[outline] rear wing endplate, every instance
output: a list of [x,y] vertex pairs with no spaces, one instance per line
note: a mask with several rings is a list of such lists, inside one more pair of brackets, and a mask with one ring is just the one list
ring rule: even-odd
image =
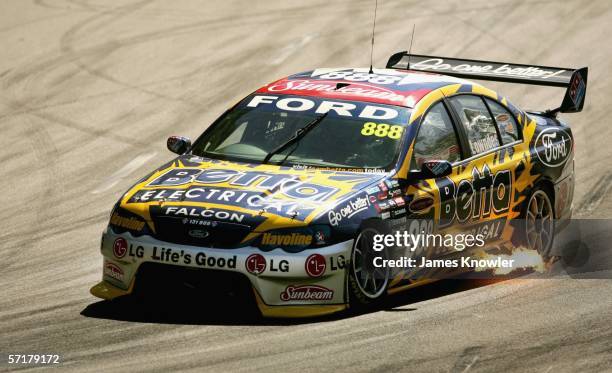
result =
[[558,112],[569,113],[579,112],[583,109],[586,94],[588,67],[576,69],[517,64],[499,62],[475,60],[407,54],[407,52],[400,52],[391,56],[387,64],[386,68],[437,73],[462,78],[546,86],[565,87],[566,91],[562,104],[559,108],[547,111],[549,115],[554,115]]

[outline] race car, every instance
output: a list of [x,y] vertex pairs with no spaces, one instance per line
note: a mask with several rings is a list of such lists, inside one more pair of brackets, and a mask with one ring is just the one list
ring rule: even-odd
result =
[[[243,296],[253,297],[264,317],[303,317],[321,315],[378,303],[384,296],[428,282],[428,277],[404,269],[395,272],[372,265],[373,259],[386,254],[372,249],[371,233],[391,229],[414,233],[462,230],[485,233],[487,242],[497,249],[516,247],[516,232],[520,232],[521,244],[549,258],[555,231],[571,216],[574,185],[573,138],[571,129],[557,117],[557,113],[581,112],[586,94],[587,68],[571,69],[416,55],[401,52],[391,56],[385,69],[322,68],[289,76],[258,89],[225,112],[192,143],[187,137],[171,136],[166,146],[179,156],[142,178],[121,197],[110,213],[110,220],[102,236],[103,280],[91,289],[91,294],[107,300],[142,291],[153,297],[160,284],[193,289],[201,300],[215,290],[247,289]],[[464,78],[561,87],[567,88],[560,108],[539,112],[525,112],[497,93]],[[412,253],[430,258],[445,255],[443,251],[427,247]]]

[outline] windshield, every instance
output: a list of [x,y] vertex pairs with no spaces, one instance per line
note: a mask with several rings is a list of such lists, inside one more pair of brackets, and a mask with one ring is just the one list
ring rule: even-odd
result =
[[[312,97],[288,96],[276,96],[252,94],[223,116],[197,140],[192,149],[192,154],[211,158],[258,162],[262,162],[268,154],[282,146],[282,150],[270,156],[268,163],[275,164],[346,168],[373,169],[387,169],[394,165],[409,115],[409,110],[401,107],[350,101],[317,99]],[[314,125],[296,141],[287,146],[283,147],[297,132],[314,121]],[[329,112],[329,114],[319,120],[316,119]]]

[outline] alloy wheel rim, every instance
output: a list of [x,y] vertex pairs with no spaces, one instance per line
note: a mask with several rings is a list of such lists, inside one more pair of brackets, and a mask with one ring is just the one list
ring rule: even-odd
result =
[[387,266],[378,268],[373,265],[373,259],[378,256],[386,260],[385,249],[379,252],[374,251],[370,245],[372,236],[379,233],[372,229],[368,229],[361,232],[357,237],[352,255],[352,269],[355,280],[362,294],[369,298],[373,299],[378,297],[386,290],[389,279],[389,269]]
[[541,253],[548,249],[553,239],[553,232],[554,226],[552,205],[548,196],[545,192],[538,190],[531,197],[527,208],[526,225],[527,244],[529,249],[536,250]]

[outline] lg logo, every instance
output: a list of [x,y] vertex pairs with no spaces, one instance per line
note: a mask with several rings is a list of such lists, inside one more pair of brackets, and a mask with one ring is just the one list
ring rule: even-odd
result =
[[123,258],[126,254],[128,249],[128,245],[126,240],[123,238],[119,237],[114,241],[113,246],[113,253],[115,257],[119,259]]
[[306,259],[305,266],[305,270],[307,274],[311,277],[318,277],[322,276],[325,272],[326,268],[326,258],[319,254],[312,254]]
[[266,259],[260,254],[253,254],[246,258],[245,266],[248,272],[254,275],[258,275],[264,272],[266,268]]
[[[265,272],[268,267],[266,258],[260,254],[252,254],[246,258],[245,265],[246,269],[249,273],[257,276]],[[269,272],[281,272],[285,273],[289,272],[289,264],[288,260],[280,260],[276,259],[276,264],[274,259],[269,259]]]

